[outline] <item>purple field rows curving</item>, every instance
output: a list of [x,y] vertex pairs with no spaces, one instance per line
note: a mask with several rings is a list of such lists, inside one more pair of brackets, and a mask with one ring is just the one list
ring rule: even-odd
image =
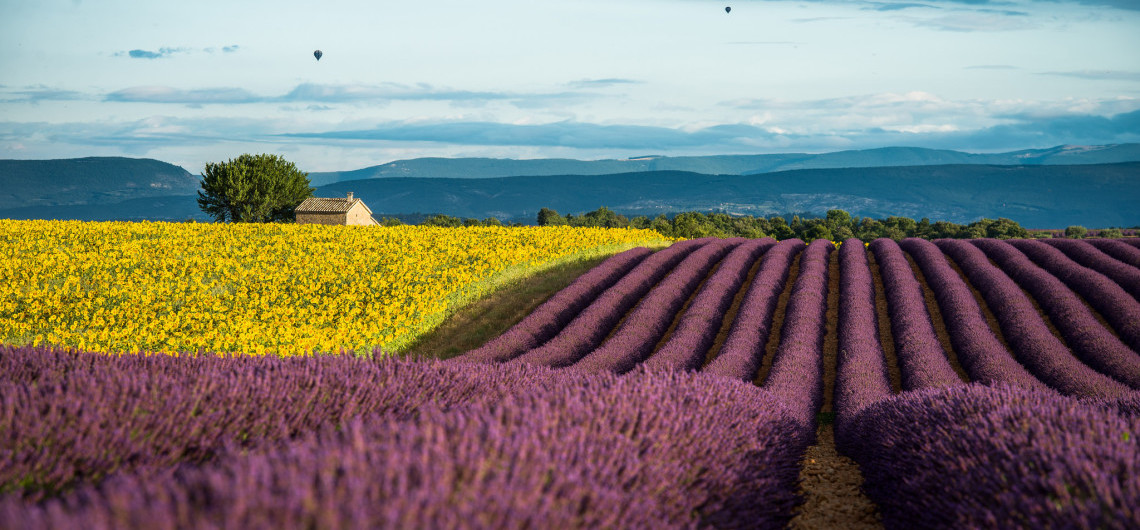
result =
[[645,294],[695,247],[709,242],[700,240],[689,240],[652,254],[594,300],[552,339],[516,357],[511,361],[559,367],[571,365],[597,346],[620,320]]
[[[1124,391],[1114,400],[1092,398],[1084,402],[1052,393],[1006,385],[954,384],[947,373],[947,386],[908,391],[891,396],[883,363],[868,352],[873,346],[852,355],[851,337],[861,335],[863,344],[871,343],[871,335],[862,331],[870,320],[870,306],[858,255],[846,245],[840,250],[844,276],[853,272],[851,282],[841,282],[841,322],[839,363],[836,378],[836,444],[859,464],[864,477],[864,491],[877,504],[886,528],[1054,528],[1058,527],[1131,528],[1140,522],[1140,482],[1135,479],[1140,462],[1135,436],[1140,430],[1140,393]],[[892,254],[895,244],[887,239],[873,244],[885,285],[907,276],[903,258]],[[975,253],[951,251],[963,269],[983,268]],[[936,261],[928,243],[906,243],[916,252],[916,261]],[[922,302],[912,296],[911,310],[919,311]],[[928,346],[928,358],[937,359],[935,347]],[[854,328],[846,335],[841,328],[850,325]],[[927,344],[936,339],[924,333]],[[1020,314],[1028,321],[1037,315]]]
[[779,345],[763,387],[784,400],[792,409],[794,418],[810,431],[823,401],[823,348],[828,282],[828,258],[834,247],[830,241],[820,239],[810,243],[801,258],[799,273],[793,286],[781,332]]
[[957,263],[973,286],[980,292],[1000,325],[1004,337],[1020,363],[1025,366],[1040,380],[1063,394],[1082,397],[1119,397],[1130,391],[1129,387],[1095,371],[1075,357],[1065,345],[1052,334],[1028,298],[1011,278],[990,262],[983,251],[966,241],[945,239],[936,241],[937,246]]
[[1036,300],[1076,355],[1089,366],[1126,384],[1135,389],[1140,389],[1140,354],[1130,349],[1116,336],[1102,325],[1082,302],[1078,296],[1061,281],[1034,263],[1021,252],[1008,243],[997,240],[979,239],[972,242],[977,246],[1007,274],[1021,285],[1023,289]]
[[891,388],[885,363],[885,356],[880,342],[875,299],[875,288],[865,249],[860,239],[849,239],[842,244],[839,251],[840,277],[837,373],[834,388],[834,400],[839,430],[843,430],[842,422],[857,415],[863,409],[891,395]]
[[1123,342],[1135,351],[1140,351],[1140,303],[1113,281],[1096,271],[1081,265],[1067,256],[1061,251],[1040,241],[1026,240],[1009,240],[1011,244],[1031,258],[1038,265],[1062,281],[1078,294],[1112,326]]
[[588,372],[608,371],[618,373],[629,371],[653,353],[655,346],[665,334],[677,313],[703,280],[726,253],[740,244],[743,240],[718,240],[704,245],[690,254],[630,312],[617,330],[599,347],[582,358],[573,366]]
[[698,370],[704,364],[707,352],[711,347],[734,297],[740,289],[753,263],[777,243],[771,238],[749,240],[735,248],[720,264],[715,274],[710,277],[680,319],[670,339],[644,363],[651,370]]
[[1059,249],[1076,262],[1099,272],[1115,282],[1135,298],[1140,300],[1140,270],[1103,252],[1093,245],[1086,241],[1069,239],[1048,239],[1043,241]]
[[614,255],[578,278],[567,287],[545,302],[512,328],[479,348],[465,353],[459,360],[475,362],[501,362],[509,360],[548,341],[564,327],[580,312],[603,292],[614,284],[652,252],[647,248],[639,247]]
[[902,241],[900,246],[917,262],[936,297],[954,348],[962,365],[973,381],[989,384],[1005,383],[1031,390],[1047,391],[1048,387],[1038,380],[1016,361],[990,329],[980,308],[967,285],[947,261],[941,250],[930,241],[911,238]]
[[924,300],[923,290],[903,252],[895,241],[883,238],[870,243],[869,248],[873,252],[880,271],[888,304],[888,312],[904,390],[944,387],[963,383],[949,362],[947,353],[940,343]]
[[1140,268],[1140,248],[1129,245],[1119,240],[1109,239],[1091,239],[1086,241],[1091,244],[1103,252],[1114,258],[1137,268]]
[[771,329],[779,295],[783,291],[793,261],[798,257],[805,246],[801,240],[793,239],[779,242],[764,255],[762,263],[745,295],[728,335],[717,357],[712,360],[704,370],[708,373],[752,382],[761,366],[764,349]]
[[[0,346],[0,528],[703,528],[786,528],[798,509],[801,465],[817,434],[833,432],[838,449],[856,462],[886,528],[1138,528],[1140,522],[1140,357],[1131,341],[1140,326],[1140,304],[1118,283],[1068,256],[1078,245],[1017,241],[848,240],[843,243],[705,238],[676,243],[663,250],[634,249],[605,259],[496,338],[449,361],[342,355],[279,357],[107,355],[47,348]],[[1108,241],[1078,248],[1133,269],[1119,258],[1135,247]],[[834,431],[819,425],[826,389],[833,389]],[[879,329],[888,327],[896,356],[886,358]],[[875,302],[880,285],[889,320],[882,321]],[[828,323],[828,298],[838,302],[838,322]],[[892,391],[888,373],[898,368],[903,390]],[[944,351],[938,333],[947,333],[954,351]],[[935,298],[938,311],[927,311],[926,296]]]

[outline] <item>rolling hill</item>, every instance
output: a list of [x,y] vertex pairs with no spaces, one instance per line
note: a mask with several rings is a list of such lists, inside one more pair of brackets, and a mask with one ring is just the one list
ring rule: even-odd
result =
[[943,165],[954,164],[1026,165],[1096,164],[1140,161],[1140,143],[1102,146],[1059,146],[1047,149],[1025,150],[994,154],[975,154],[956,151],[906,147],[895,147],[816,154],[796,153],[756,155],[730,155],[675,157],[648,155],[628,158],[589,161],[566,159],[536,159],[526,160],[475,158],[422,158],[403,160],[351,171],[310,173],[310,181],[316,186],[351,180],[398,177],[417,178],[486,178],[520,176],[597,175],[644,171],[685,171],[708,174],[755,174],[798,169]]
[[768,216],[790,212],[824,213],[829,209],[842,209],[856,215],[880,218],[895,215],[965,223],[984,217],[1007,217],[1029,228],[1053,228],[1076,224],[1094,227],[1140,225],[1140,162],[1119,164],[1017,166],[957,165],[795,170],[753,175],[709,175],[677,171],[636,172],[605,175],[574,175],[480,179],[432,179],[386,178],[342,182],[317,188],[317,196],[341,196],[350,191],[365,201],[378,216],[386,213],[439,212],[456,216],[533,222],[540,207],[550,207],[562,213],[579,213],[605,206],[624,215],[654,215],[693,210]]
[[[768,155],[689,157],[644,157],[608,161],[453,159],[419,159],[385,164],[383,174],[403,177],[366,178],[369,168],[346,173],[362,178],[317,186],[316,196],[341,196],[350,191],[365,200],[377,217],[432,213],[533,223],[538,209],[545,207],[576,214],[606,206],[625,215],[654,215],[693,210],[769,216],[797,212],[823,213],[836,207],[860,216],[883,217],[894,215],[967,223],[982,217],[1008,217],[1030,228],[1056,228],[1076,224],[1092,227],[1140,225],[1140,162],[1065,165],[1061,162],[1140,157],[1140,143],[1117,146],[1068,147],[990,155],[906,148],[892,148],[813,155]],[[198,177],[177,166],[154,160],[121,157],[38,161],[0,160],[0,218],[108,220],[210,220],[197,206]],[[578,171],[552,175],[502,176],[517,171],[551,171],[560,167]],[[775,168],[837,164],[857,167],[768,170]],[[649,169],[671,165],[702,170]],[[607,168],[623,170],[599,174],[587,173]],[[716,168],[731,168],[734,172],[709,173]],[[976,163],[983,160],[1007,162],[999,165]],[[436,178],[408,178],[428,173]],[[940,160],[965,163],[932,164]],[[859,168],[857,164],[885,164]]]
[[194,194],[199,188],[199,177],[178,166],[155,160],[114,157],[91,157],[87,158],[52,160],[0,160],[0,210],[19,208],[39,208],[68,205],[97,204],[111,204],[145,197]]

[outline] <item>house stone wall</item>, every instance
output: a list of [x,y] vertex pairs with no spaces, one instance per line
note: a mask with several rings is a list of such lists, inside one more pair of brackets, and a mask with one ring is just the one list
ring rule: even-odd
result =
[[345,225],[345,213],[326,213],[304,212],[296,212],[296,222],[300,224]]

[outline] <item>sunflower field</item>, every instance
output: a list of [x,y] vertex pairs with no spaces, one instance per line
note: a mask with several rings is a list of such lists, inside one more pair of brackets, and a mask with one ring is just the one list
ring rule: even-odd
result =
[[540,269],[561,260],[644,245],[665,245],[669,240],[650,230],[553,227],[352,227],[285,224],[229,224],[38,221],[0,220],[0,343],[19,345],[59,345],[104,352],[213,352],[284,355],[345,350],[399,352],[457,308],[496,287],[499,279]]

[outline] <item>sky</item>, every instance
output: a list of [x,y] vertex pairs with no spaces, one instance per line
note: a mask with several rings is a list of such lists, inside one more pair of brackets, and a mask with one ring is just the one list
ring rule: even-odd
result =
[[574,158],[579,159],[830,151],[902,146],[994,152],[1057,146],[1140,142],[1140,0],[822,0],[810,1],[598,0],[276,1],[59,0],[0,0],[0,158],[35,159],[116,156],[159,159],[200,174],[206,165],[250,153],[277,153],[306,171],[349,170],[416,157]]

